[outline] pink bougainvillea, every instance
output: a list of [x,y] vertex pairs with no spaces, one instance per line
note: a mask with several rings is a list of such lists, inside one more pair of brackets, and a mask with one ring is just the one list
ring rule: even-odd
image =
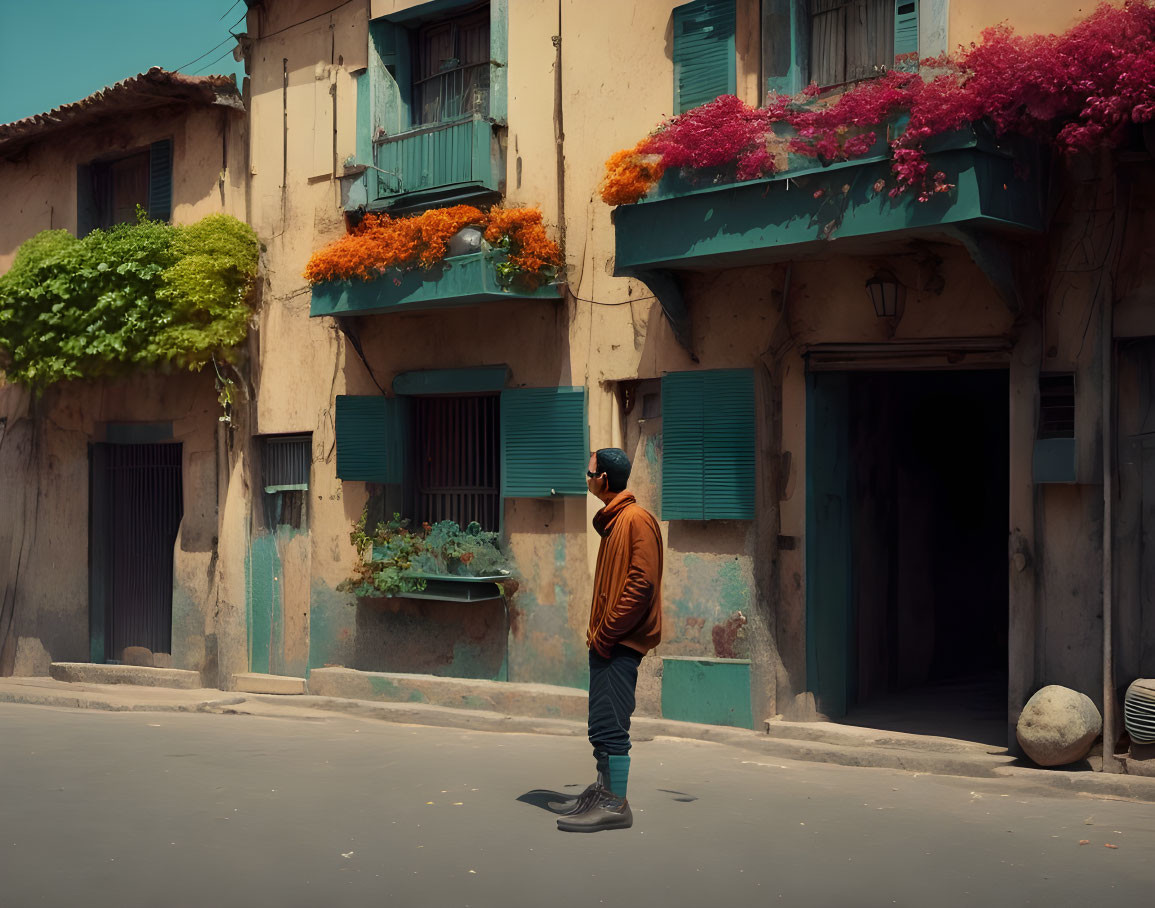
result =
[[[999,134],[1016,134],[1050,142],[1069,154],[1117,144],[1129,124],[1155,120],[1155,6],[1151,0],[1128,0],[1121,6],[1100,5],[1089,17],[1061,35],[1018,36],[1006,25],[985,30],[979,43],[960,49],[959,54],[921,61],[921,73],[892,70],[878,78],[861,83],[832,100],[817,100],[818,88],[812,85],[795,98],[771,96],[766,107],[754,109],[732,96],[724,96],[663,123],[630,154],[658,156],[650,172],[731,169],[734,180],[754,179],[784,168],[786,152],[832,162],[862,156],[877,144],[878,127],[896,114],[908,113],[908,126],[889,145],[895,183],[890,195],[914,191],[921,201],[951,188],[942,172],[931,173],[923,149],[928,139],[985,118]],[[650,186],[635,182],[636,197],[616,195],[612,203],[638,200]],[[630,155],[611,158],[611,167],[636,166]],[[777,122],[787,125],[792,136],[785,141],[772,129]]]

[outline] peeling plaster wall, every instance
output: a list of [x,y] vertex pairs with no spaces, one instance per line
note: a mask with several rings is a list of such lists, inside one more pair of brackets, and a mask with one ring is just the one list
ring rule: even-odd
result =
[[[172,641],[174,667],[205,671],[208,683],[215,684],[215,574],[217,570],[217,421],[220,410],[210,374],[139,375],[125,381],[67,384],[50,389],[36,402],[20,387],[0,386],[0,500],[0,674],[46,674],[49,662],[89,660],[88,545],[88,443],[103,440],[103,425],[118,422],[173,422],[175,440],[183,443],[184,516],[175,548]],[[0,162],[0,196],[6,200],[5,217],[0,224],[0,272],[8,269],[19,245],[41,229],[77,229],[77,166],[99,157],[134,151],[164,137],[173,139],[173,222],[188,223],[221,211],[246,220],[246,125],[243,113],[228,109],[174,106],[118,116],[115,121],[61,132],[28,147],[17,159]]]
[[10,632],[4,637],[5,653],[0,653],[0,674],[46,674],[49,661],[89,661],[88,547],[89,543],[89,443],[103,440],[107,423],[173,422],[173,441],[181,443],[184,514],[174,553],[173,667],[202,670],[205,664],[205,633],[211,625],[216,532],[216,433],[218,406],[210,377],[201,373],[169,376],[145,375],[128,381],[97,384],[76,384],[50,389],[35,403],[21,388],[0,388],[0,417],[6,420],[0,441],[0,543],[0,583],[6,614],[12,614]]

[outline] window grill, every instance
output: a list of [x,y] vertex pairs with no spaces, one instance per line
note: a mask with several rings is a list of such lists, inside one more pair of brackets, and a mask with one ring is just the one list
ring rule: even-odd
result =
[[1075,438],[1075,376],[1071,374],[1041,375],[1039,381],[1040,398],[1039,439]]
[[274,436],[264,438],[263,481],[265,492],[272,493],[287,491],[303,491],[308,489],[311,461],[311,435],[302,436]]
[[479,396],[474,397],[415,398],[414,417],[416,464],[416,490],[415,513],[418,522],[455,521],[463,527],[475,520],[487,531],[498,531],[500,522],[500,448],[498,396]]
[[485,116],[489,113],[490,71],[490,28],[488,3],[466,14],[426,26],[418,31],[414,67],[414,125],[436,124],[474,115]]

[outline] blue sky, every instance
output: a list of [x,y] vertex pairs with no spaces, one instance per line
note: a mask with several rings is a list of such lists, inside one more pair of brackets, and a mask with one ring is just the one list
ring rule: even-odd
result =
[[186,72],[236,74],[239,87],[244,68],[231,57],[232,40],[227,32],[244,30],[245,3],[231,0],[0,0],[0,123],[6,123],[80,99],[112,83],[156,66]]

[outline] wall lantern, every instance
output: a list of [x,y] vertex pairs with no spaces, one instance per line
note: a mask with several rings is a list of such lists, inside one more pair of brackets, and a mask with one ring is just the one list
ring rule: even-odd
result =
[[878,318],[895,320],[901,317],[905,292],[905,287],[890,270],[880,269],[866,283],[866,289],[870,296],[875,311]]

